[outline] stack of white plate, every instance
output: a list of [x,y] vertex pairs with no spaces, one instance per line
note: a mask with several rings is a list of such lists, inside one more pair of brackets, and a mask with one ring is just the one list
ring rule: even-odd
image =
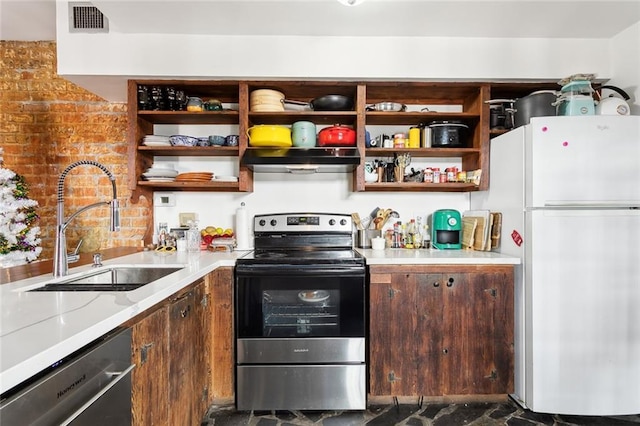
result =
[[143,140],[143,145],[148,146],[171,146],[170,140],[170,136],[154,135],[146,135]]
[[213,180],[215,181],[224,182],[238,182],[238,177],[234,176],[220,176],[216,175]]
[[144,179],[149,181],[156,182],[171,182],[175,181],[175,179],[179,172],[171,168],[165,167],[153,167],[146,170],[142,175]]

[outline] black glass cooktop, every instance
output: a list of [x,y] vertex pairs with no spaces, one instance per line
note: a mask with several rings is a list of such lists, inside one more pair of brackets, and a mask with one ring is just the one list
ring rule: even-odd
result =
[[352,263],[364,263],[364,257],[356,251],[351,249],[311,250],[298,250],[256,250],[238,259],[236,263],[247,264],[268,264],[289,263],[304,264],[333,263],[337,264]]

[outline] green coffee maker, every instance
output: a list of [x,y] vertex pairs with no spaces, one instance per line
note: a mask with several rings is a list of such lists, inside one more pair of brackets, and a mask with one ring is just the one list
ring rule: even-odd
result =
[[436,210],[432,215],[431,232],[431,243],[434,248],[439,249],[461,249],[462,227],[461,214],[457,210],[449,209]]

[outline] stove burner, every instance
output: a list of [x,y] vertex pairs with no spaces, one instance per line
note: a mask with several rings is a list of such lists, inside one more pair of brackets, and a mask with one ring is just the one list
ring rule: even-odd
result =
[[258,259],[277,258],[284,258],[288,255],[284,252],[255,252],[254,257]]

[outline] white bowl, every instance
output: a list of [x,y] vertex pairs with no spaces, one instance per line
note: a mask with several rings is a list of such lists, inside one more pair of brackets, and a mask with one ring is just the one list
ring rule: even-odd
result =
[[173,163],[161,162],[159,163],[153,163],[153,166],[152,164],[151,169],[169,169],[173,170]]

